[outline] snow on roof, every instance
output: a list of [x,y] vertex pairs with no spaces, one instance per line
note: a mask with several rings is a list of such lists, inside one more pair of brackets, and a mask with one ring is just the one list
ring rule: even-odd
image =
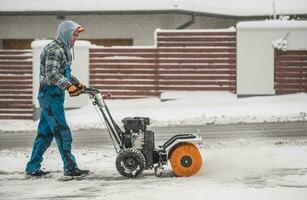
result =
[[300,21],[294,20],[267,20],[263,21],[257,21],[239,22],[236,26],[238,30],[241,29],[239,30],[247,29],[245,30],[258,29],[280,29],[285,29],[289,30],[289,29],[293,30],[297,29],[302,30],[307,30],[307,21],[305,20]]
[[21,12],[98,12],[122,12],[131,11],[135,12],[142,11],[187,11],[211,14],[238,16],[250,16],[273,15],[273,1],[275,1],[275,8],[276,14],[307,14],[307,0],[212,0],[149,0],[145,1],[135,0],[86,0],[88,1],[80,0],[52,0],[54,1],[46,0],[0,0],[0,13]]

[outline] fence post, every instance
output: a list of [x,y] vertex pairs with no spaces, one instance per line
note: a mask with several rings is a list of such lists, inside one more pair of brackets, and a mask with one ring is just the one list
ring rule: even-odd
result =
[[43,49],[51,40],[36,40],[31,43],[31,46],[33,50],[32,52],[33,52],[32,56],[33,56],[32,62],[33,68],[32,72],[33,76],[32,89],[33,87],[33,98],[32,96],[33,102],[33,107],[34,105],[33,112],[33,120],[37,120],[39,117],[40,113],[39,104],[37,98],[37,96],[39,88],[39,82],[40,64],[40,55]]
[[[91,45],[91,43],[87,41],[83,41],[79,40],[81,41],[76,41],[75,46],[74,53],[75,53],[71,68],[72,70],[72,74],[76,77],[77,77],[79,81],[83,83],[87,86],[89,86],[89,49]],[[69,97],[68,93],[66,93],[65,108],[77,108],[85,106],[88,104],[89,100],[87,95],[82,95],[73,98]]]

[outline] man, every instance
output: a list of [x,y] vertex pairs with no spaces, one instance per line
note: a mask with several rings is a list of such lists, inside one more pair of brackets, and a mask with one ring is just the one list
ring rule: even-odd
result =
[[43,159],[43,155],[52,142],[53,138],[55,138],[64,166],[64,178],[67,180],[86,176],[90,172],[87,170],[80,170],[77,166],[75,158],[71,152],[71,148],[72,138],[70,129],[66,122],[64,111],[64,100],[65,90],[67,90],[70,96],[73,97],[78,96],[85,86],[81,83],[71,73],[70,67],[72,60],[71,50],[80,32],[83,32],[85,29],[73,21],[65,20],[58,27],[56,39],[47,45],[43,50],[40,57],[40,87],[38,97],[41,113],[38,128],[38,133],[34,143],[31,157],[26,167],[26,178],[33,178],[50,177],[53,173],[41,170],[41,163]]

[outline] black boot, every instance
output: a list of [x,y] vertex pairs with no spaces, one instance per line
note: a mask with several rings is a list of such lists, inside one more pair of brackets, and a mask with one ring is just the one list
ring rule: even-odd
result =
[[30,172],[26,172],[25,174],[25,178],[29,178],[27,179],[31,178],[36,179],[43,178],[47,178],[52,177],[53,173],[49,171],[46,171],[40,170],[38,171]]
[[89,174],[89,170],[82,170],[78,168],[74,168],[76,169],[66,171],[64,174],[64,175],[63,179],[65,180],[78,179],[82,178],[88,175]]

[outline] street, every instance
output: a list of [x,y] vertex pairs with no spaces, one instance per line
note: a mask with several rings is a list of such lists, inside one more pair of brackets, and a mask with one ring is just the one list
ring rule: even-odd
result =
[[171,199],[182,200],[189,199],[192,194],[194,199],[250,199],[254,200],[258,199],[267,200],[275,199],[284,200],[288,199],[305,200],[307,195],[307,122],[284,122],[279,123],[242,124],[152,128],[156,135],[156,145],[163,144],[168,138],[177,133],[185,133],[199,131],[203,137],[203,144],[198,147],[202,155],[203,165],[199,173],[191,177],[176,177],[173,173],[170,165],[166,165],[162,177],[155,177],[153,170],[146,170],[138,179],[128,179],[120,176],[116,170],[114,163],[116,154],[105,130],[87,130],[73,131],[74,137],[73,152],[80,167],[91,170],[92,174],[84,180],[75,180],[67,182],[59,181],[62,175],[62,162],[54,142],[51,148],[47,150],[42,167],[53,172],[54,178],[34,180],[24,180],[24,167],[30,156],[32,143],[36,132],[1,132],[0,137],[0,199],[55,199],[59,200],[76,199],[84,200],[89,199],[138,199],[143,200],[154,199],[167,200]]
[[[148,129],[155,131],[156,144],[160,145],[173,135],[183,133],[199,132],[206,143],[210,142],[226,140],[234,140],[242,138],[265,138],[269,139],[276,138],[292,138],[307,137],[307,124],[306,120],[301,122],[259,123],[234,124],[218,125],[210,124],[212,125],[190,126],[164,127],[149,127]],[[72,131],[74,140],[73,144],[75,148],[84,147],[101,147],[112,143],[106,130],[102,129],[94,129],[92,130],[84,130]],[[36,135],[36,132],[0,132],[0,150],[3,149],[30,148]]]

